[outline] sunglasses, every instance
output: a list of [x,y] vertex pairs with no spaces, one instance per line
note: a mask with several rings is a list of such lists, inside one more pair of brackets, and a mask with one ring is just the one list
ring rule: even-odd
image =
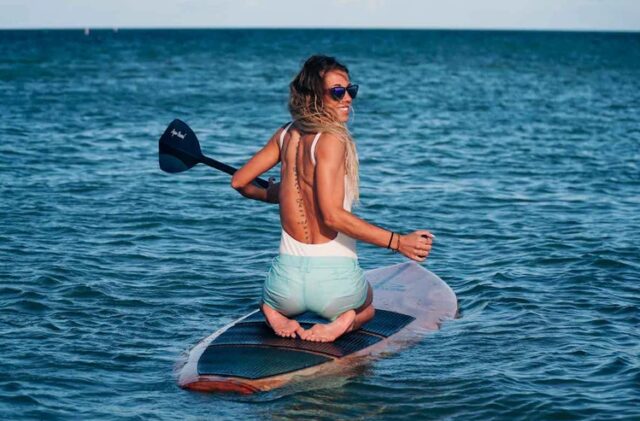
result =
[[346,93],[348,92],[350,97],[353,99],[355,99],[357,95],[359,86],[350,84],[347,87],[337,86],[328,89],[328,91],[333,98],[338,101],[342,100]]

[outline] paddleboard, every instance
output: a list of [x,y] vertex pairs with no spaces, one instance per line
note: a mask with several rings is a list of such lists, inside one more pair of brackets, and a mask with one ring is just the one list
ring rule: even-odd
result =
[[[438,329],[443,321],[454,318],[457,311],[457,299],[451,288],[436,275],[414,262],[407,262],[366,272],[365,276],[374,289],[374,304],[376,311],[374,318],[357,330],[346,334],[331,343],[320,343],[276,336],[266,324],[261,312],[256,310],[220,329],[198,343],[188,354],[183,364],[178,370],[178,383],[180,387],[191,390],[209,392],[231,392],[246,394],[268,391],[295,383],[309,381],[320,376],[344,373],[376,357],[415,342],[425,335]],[[310,313],[305,313],[295,318],[307,329],[317,322],[326,323],[325,319]]]

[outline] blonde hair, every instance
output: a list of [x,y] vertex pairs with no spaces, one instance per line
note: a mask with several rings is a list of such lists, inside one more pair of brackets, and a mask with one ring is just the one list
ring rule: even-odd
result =
[[349,74],[348,69],[334,58],[327,56],[315,55],[306,60],[302,68],[290,84],[290,91],[288,107],[294,123],[297,128],[306,133],[316,133],[320,132],[329,133],[333,135],[345,144],[345,171],[349,188],[351,192],[353,201],[357,202],[359,198],[359,168],[357,152],[355,143],[346,125],[339,121],[333,109],[324,106],[323,99],[324,88],[323,77],[329,71],[338,70]]

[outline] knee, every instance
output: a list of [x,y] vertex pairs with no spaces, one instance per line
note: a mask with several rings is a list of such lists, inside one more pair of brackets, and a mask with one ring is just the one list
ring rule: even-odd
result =
[[363,311],[366,312],[365,316],[366,320],[372,320],[375,315],[375,309],[373,305],[370,305]]

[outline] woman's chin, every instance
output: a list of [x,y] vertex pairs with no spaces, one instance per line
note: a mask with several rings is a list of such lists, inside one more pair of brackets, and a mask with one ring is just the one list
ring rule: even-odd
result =
[[350,115],[350,114],[349,110],[345,111],[342,111],[342,110],[338,112],[338,117],[340,122],[344,123],[348,122]]

